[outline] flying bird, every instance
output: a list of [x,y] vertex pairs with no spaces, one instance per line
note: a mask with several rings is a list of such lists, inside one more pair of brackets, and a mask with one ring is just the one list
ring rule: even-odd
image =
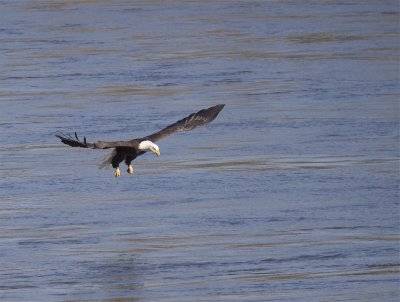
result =
[[87,142],[86,137],[84,137],[82,142],[75,131],[74,136],[57,133],[56,135],[61,141],[63,143],[72,147],[76,147],[96,149],[105,149],[114,148],[113,152],[110,155],[101,165],[101,168],[111,164],[114,169],[114,176],[117,177],[121,175],[119,164],[124,161],[127,166],[127,172],[131,175],[134,171],[132,165],[132,161],[137,157],[149,151],[153,152],[155,155],[160,156],[160,148],[155,142],[177,132],[185,131],[189,131],[199,126],[205,125],[214,120],[225,105],[224,104],[220,104],[206,109],[203,109],[184,118],[172,124],[157,132],[147,136],[126,141],[112,141],[114,142],[99,141],[92,143]]

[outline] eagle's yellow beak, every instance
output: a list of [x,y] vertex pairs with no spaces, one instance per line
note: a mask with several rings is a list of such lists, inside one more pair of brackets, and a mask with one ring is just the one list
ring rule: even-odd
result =
[[150,147],[150,150],[155,154],[158,156],[160,156],[160,152],[158,149],[157,151],[158,147],[157,149],[154,147]]

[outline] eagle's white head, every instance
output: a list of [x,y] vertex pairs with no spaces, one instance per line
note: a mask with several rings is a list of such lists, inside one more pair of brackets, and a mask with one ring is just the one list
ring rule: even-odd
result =
[[150,151],[152,152],[158,156],[160,156],[160,151],[158,145],[148,140],[147,140],[140,142],[139,147],[140,150],[145,152]]

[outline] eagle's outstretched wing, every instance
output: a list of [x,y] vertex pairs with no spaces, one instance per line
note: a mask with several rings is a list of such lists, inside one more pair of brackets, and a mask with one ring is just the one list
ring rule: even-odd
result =
[[94,143],[88,143],[85,136],[82,142],[78,137],[77,133],[75,132],[73,138],[70,134],[66,134],[58,133],[55,136],[59,138],[61,142],[72,147],[90,148],[95,149],[106,149],[118,147],[133,147],[133,143],[129,141],[120,141],[110,142],[98,141]]
[[61,141],[63,143],[70,146],[75,147],[98,149],[106,149],[120,147],[126,147],[137,148],[138,141],[148,140],[155,142],[176,132],[191,130],[199,126],[207,124],[214,120],[225,105],[223,103],[209,108],[201,110],[186,117],[153,134],[138,140],[136,139],[128,141],[117,141],[111,142],[99,141],[92,143],[88,143],[85,136],[82,142],[75,131],[74,137],[68,134],[57,133],[56,135]]
[[195,113],[193,113],[186,117],[178,121],[155,133],[143,138],[143,140],[149,140],[153,142],[157,141],[170,135],[176,132],[189,131],[199,126],[207,124],[214,120],[225,105],[223,103],[218,105],[214,106],[207,109],[203,109]]

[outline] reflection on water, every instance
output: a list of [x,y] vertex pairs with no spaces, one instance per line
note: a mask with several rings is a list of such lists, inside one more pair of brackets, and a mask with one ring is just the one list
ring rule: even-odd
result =
[[[396,1],[331,2],[253,1],[67,1],[3,1],[0,13],[0,137],[1,178],[0,183],[0,299],[7,301],[339,301],[397,301],[399,281],[398,144],[399,135],[398,114],[398,5]],[[212,125],[160,141],[161,158],[145,155],[135,161],[136,174],[115,179],[111,170],[97,170],[97,164],[109,151],[68,148],[59,144],[53,133],[76,131],[91,141],[128,139],[149,134],[190,113],[218,103],[226,103],[226,107]]]

